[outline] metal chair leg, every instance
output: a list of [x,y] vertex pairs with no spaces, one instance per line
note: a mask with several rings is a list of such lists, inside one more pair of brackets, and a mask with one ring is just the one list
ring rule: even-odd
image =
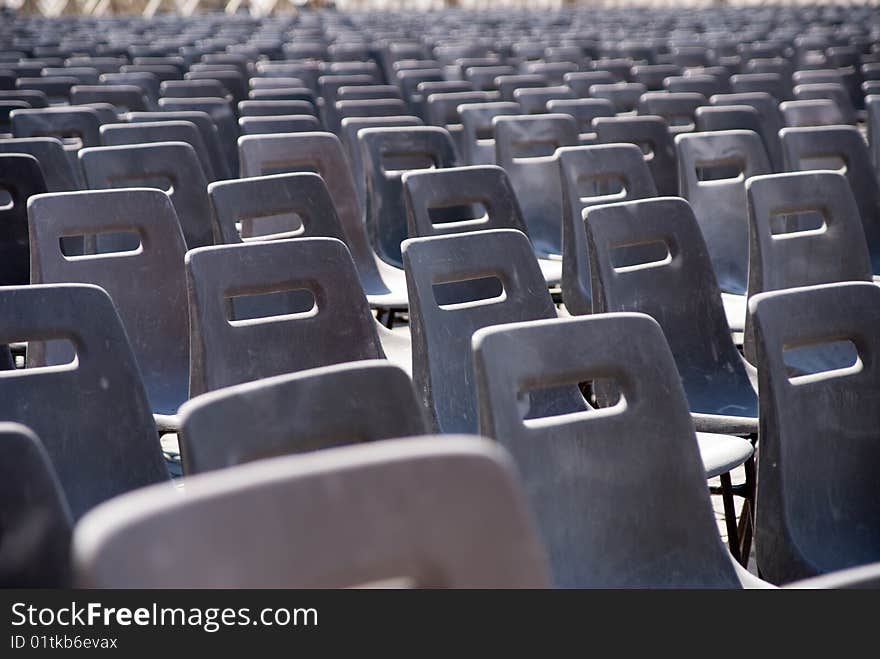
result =
[[730,473],[728,472],[720,475],[722,500],[724,505],[725,517],[725,521],[727,528],[729,549],[731,553],[738,562],[741,562],[739,535],[737,526],[735,506],[733,496],[733,488]]

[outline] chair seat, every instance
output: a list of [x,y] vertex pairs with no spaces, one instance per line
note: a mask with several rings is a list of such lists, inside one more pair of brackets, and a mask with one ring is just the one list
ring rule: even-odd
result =
[[369,304],[374,309],[387,309],[404,310],[408,308],[408,295],[404,270],[396,268],[375,257],[376,265],[379,273],[388,290],[382,293],[366,291]]
[[408,374],[412,375],[412,342],[408,327],[396,328],[392,331],[377,322],[377,331],[384,351],[388,360],[401,368]]
[[539,258],[538,262],[546,283],[550,286],[558,285],[561,281],[562,273],[562,261],[558,259]]
[[696,435],[707,478],[711,478],[728,472],[747,461],[752,456],[754,449],[751,443],[746,439],[729,435],[698,432]]
[[747,297],[743,295],[734,294],[722,292],[721,295],[725,313],[729,327],[732,332],[740,332],[744,331],[746,313],[747,309]]

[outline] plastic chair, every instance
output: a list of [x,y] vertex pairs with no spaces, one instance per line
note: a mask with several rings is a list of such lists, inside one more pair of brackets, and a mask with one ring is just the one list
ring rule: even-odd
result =
[[82,176],[81,172],[72,168],[70,160],[66,156],[63,145],[58,138],[44,137],[34,138],[0,139],[0,153],[7,154],[26,154],[35,157],[38,161],[45,180],[46,189],[50,192],[60,192],[76,190],[82,186],[79,180]]
[[406,212],[401,177],[404,171],[429,167],[443,168],[457,165],[454,145],[448,132],[440,127],[420,127],[394,127],[361,129],[357,136],[361,148],[366,178],[367,201],[366,214],[366,225],[373,248],[381,258],[394,267],[403,267],[399,244],[407,238]]
[[116,188],[151,187],[166,191],[172,203],[189,248],[213,244],[219,233],[206,192],[207,182],[195,150],[186,142],[158,142],[143,144],[101,147],[82,149],[79,154],[80,160],[89,188],[93,190]]
[[29,237],[27,215],[27,203],[31,196],[46,192],[46,186],[39,163],[33,156],[18,153],[0,155],[0,188],[8,193],[8,199],[0,209],[0,286],[19,285],[26,285],[30,283]]
[[[126,189],[38,195],[30,200],[28,210],[31,239],[31,278],[34,283],[87,283],[102,287],[112,299],[131,342],[145,388],[154,412],[160,415],[172,415],[187,398],[189,351],[187,336],[188,315],[182,262],[186,249],[178,220],[168,196],[159,191],[144,189]],[[75,258],[66,257],[58,243],[63,236],[83,236],[93,239],[97,249]],[[33,427],[46,442],[45,432]],[[160,417],[157,421],[164,427],[168,423]]]
[[274,116],[253,116],[243,117],[238,120],[239,128],[241,135],[262,135],[271,134],[320,131],[321,127],[317,118],[311,115],[278,115]]
[[712,263],[718,285],[721,290],[730,329],[738,332],[744,330],[748,267],[748,226],[745,181],[755,175],[770,174],[770,166],[760,137],[752,131],[720,131],[677,136],[675,141],[678,154],[678,167],[681,196],[688,200],[699,223]]
[[566,99],[573,100],[577,97],[574,91],[570,88],[566,86],[547,86],[549,87],[515,89],[513,96],[515,101],[519,103],[522,109],[522,113],[527,115],[544,114],[548,112],[547,105],[548,101]]
[[104,146],[119,146],[135,144],[148,144],[162,142],[183,142],[189,144],[195,152],[207,181],[213,181],[217,180],[209,153],[202,137],[201,131],[190,121],[163,121],[122,124],[109,124],[101,127],[101,136]]
[[341,141],[345,149],[345,154],[351,167],[351,172],[354,182],[357,195],[357,201],[364,221],[366,221],[366,178],[363,155],[357,137],[360,130],[364,128],[419,126],[423,125],[422,119],[412,116],[400,116],[398,117],[350,117],[343,120],[338,132]]
[[555,150],[560,147],[578,145],[579,137],[576,123],[571,116],[562,114],[526,116],[503,116],[494,118],[497,163],[508,173],[537,254],[544,258],[562,255],[562,199],[561,180]]
[[[879,330],[880,290],[872,283],[854,282],[768,292],[751,298],[749,308],[754,327],[758,357],[761,399],[761,443],[756,540],[758,567],[769,582],[782,583],[877,561],[880,556],[880,526],[877,522],[880,505],[872,466],[877,462],[876,432],[877,422],[876,406],[867,403],[877,396],[876,338]],[[790,348],[850,341],[859,355],[849,367],[795,375],[787,369],[786,353]]]
[[[477,430],[477,413],[470,347],[471,336],[478,328],[501,323],[556,317],[556,311],[528,239],[523,233],[508,229],[410,239],[404,242],[403,253],[410,299],[410,320],[413,350],[413,378],[420,397],[430,416],[434,430],[443,433]],[[469,284],[481,292],[480,281],[494,279],[503,286],[502,295],[465,302],[458,296],[452,304],[445,304],[437,285],[455,283],[464,291]]]
[[592,123],[600,144],[625,143],[636,144],[641,148],[659,194],[665,196],[674,196],[678,194],[678,182],[675,145],[665,121],[661,117],[645,116],[634,116],[630,117],[598,117]]
[[872,269],[875,274],[880,274],[880,187],[872,167],[868,149],[857,128],[850,126],[785,128],[780,133],[784,150],[786,169],[790,171],[807,171],[815,169],[835,169],[842,168],[855,198],[871,258]]
[[608,101],[601,99],[560,99],[547,101],[546,112],[556,114],[568,114],[574,118],[577,123],[580,134],[580,144],[585,145],[595,143],[597,138],[592,125],[593,119],[600,117],[615,117],[613,105]]
[[408,303],[403,271],[387,264],[371,249],[352,177],[339,138],[329,133],[299,133],[294,135],[248,136],[240,139],[242,174],[247,177],[259,176],[281,172],[312,171],[318,173],[324,180],[330,192],[330,196],[346,235],[346,242],[356,263],[360,280],[372,307],[381,310],[405,309]]
[[70,581],[70,537],[72,529],[71,514],[53,466],[40,441],[30,430],[19,424],[2,422],[0,426],[0,521],[4,532],[0,541],[0,583],[4,588],[67,587]]
[[842,125],[847,123],[835,102],[828,99],[817,99],[813,100],[804,100],[788,101],[780,104],[780,110],[783,114],[785,125],[789,127],[819,126],[832,125]]
[[783,172],[784,168],[781,142],[779,138],[779,132],[783,127],[782,119],[777,102],[771,95],[765,93],[758,92],[754,93],[732,94],[720,94],[710,98],[710,105],[719,107],[732,106],[749,106],[755,109],[759,114],[762,127],[761,135],[771,164],[774,172]]
[[108,103],[114,106],[118,112],[141,111],[148,111],[153,108],[147,101],[141,88],[133,85],[105,85],[76,85],[71,88],[70,94],[71,104],[80,105],[91,103]]
[[[872,281],[871,263],[856,203],[845,177],[835,172],[804,172],[752,177],[746,184],[749,206],[750,238],[748,294],[750,298],[762,292],[837,282],[858,281]],[[745,356],[755,363],[754,340],[747,316],[744,349]]]
[[[127,491],[168,479],[141,377],[125,329],[107,293],[96,286],[74,285],[0,287],[0,344],[29,338],[29,368],[2,372],[0,379],[5,420],[24,424],[40,437],[57,475],[74,520],[99,503]],[[46,352],[39,343],[53,339],[65,339],[75,346],[77,359],[49,367],[39,352]]]
[[190,368],[190,394],[194,396],[219,388],[280,374],[349,361],[384,358],[385,354],[349,252],[342,241],[328,238],[298,238],[190,250],[185,257],[190,306],[190,341],[192,348]]
[[238,157],[236,143],[238,137],[237,122],[231,106],[227,100],[219,98],[163,98],[159,100],[160,110],[173,112],[188,111],[206,112],[215,124],[220,145],[229,173],[233,176],[237,176],[239,171]]
[[836,106],[844,120],[843,123],[855,125],[857,121],[856,113],[847,91],[842,84],[803,84],[797,85],[794,89],[794,97],[798,100],[816,100],[820,99],[831,100]]
[[[279,458],[188,479],[186,498],[148,489],[102,508],[78,525],[73,542],[76,582],[83,587],[343,587],[405,579],[405,584],[420,587],[543,587],[549,584],[544,559],[508,456],[496,445],[469,438],[446,437],[386,441],[365,447],[343,447],[310,455]],[[420,496],[400,496],[417,482]]]
[[241,101],[238,105],[238,116],[243,117],[269,116],[292,115],[309,115],[316,116],[316,111],[313,105],[307,101],[295,100],[251,100],[249,101]]
[[611,144],[597,146],[560,148],[557,153],[562,180],[563,204],[562,241],[562,292],[566,308],[572,315],[590,314],[593,310],[589,258],[584,227],[584,213],[587,208],[612,201],[633,200],[657,196],[657,191],[640,149],[633,144]]
[[[473,337],[476,387],[478,391],[481,432],[496,438],[511,452],[522,473],[530,506],[546,546],[555,584],[561,587],[629,588],[694,587],[736,588],[757,580],[744,575],[721,545],[706,487],[706,473],[673,359],[658,323],[642,314],[618,314],[520,323],[479,330]],[[578,392],[577,382],[614,381],[619,398],[598,408],[588,404]],[[580,406],[556,409],[540,405],[536,394],[550,388],[567,390]]]
[[621,113],[633,112],[636,108],[642,95],[646,93],[647,90],[644,84],[638,83],[619,82],[610,84],[594,84],[589,89],[589,96],[592,98],[603,99],[607,100],[613,104],[616,112]]
[[[366,361],[318,368],[229,387],[196,397],[180,408],[181,428],[179,436],[185,473],[193,474],[275,456],[313,451],[350,444],[426,434],[428,426],[411,380],[405,371],[385,361]],[[340,392],[345,392],[344,401],[340,401]]]
[[160,112],[128,113],[124,118],[130,123],[146,123],[170,121],[187,121],[195,125],[199,130],[212,164],[212,168],[218,180],[230,178],[229,167],[222,150],[219,134],[216,126],[210,115],[204,112],[194,111],[183,111],[177,112],[164,111]]
[[707,103],[706,98],[700,94],[692,93],[648,92],[641,96],[638,105],[638,114],[660,116],[666,121],[670,131],[673,135],[688,132],[694,129],[695,123],[694,116],[697,108]]
[[[514,229],[529,235],[515,195],[504,169],[496,166],[471,166],[407,172],[402,177],[407,213],[408,234],[412,237],[419,237],[495,229]],[[539,263],[548,285],[554,286],[559,284],[561,277],[561,265],[559,261],[541,258]],[[447,211],[438,221],[434,214],[439,208]],[[465,216],[458,215],[459,208]]]
[[496,161],[493,118],[497,116],[513,116],[521,114],[521,107],[518,102],[495,102],[462,104],[457,108],[462,127],[461,149],[463,161],[471,165],[495,165]]

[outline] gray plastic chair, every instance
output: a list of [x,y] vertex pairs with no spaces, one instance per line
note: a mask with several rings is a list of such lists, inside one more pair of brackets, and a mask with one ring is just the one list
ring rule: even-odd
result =
[[659,194],[665,196],[674,196],[678,194],[678,183],[675,145],[665,121],[661,117],[645,116],[633,116],[631,117],[598,117],[593,122],[593,127],[596,133],[598,142],[603,144],[624,143],[636,144],[641,148]]
[[[732,340],[706,245],[698,223],[687,202],[679,198],[660,198],[592,207],[586,211],[586,230],[593,290],[593,309],[596,313],[625,311],[647,313],[663,327],[677,365],[695,422],[700,430],[746,435],[757,432],[758,401],[741,357]],[[644,251],[652,259],[634,258],[634,247],[666,247]],[[666,253],[658,259],[660,250]]]
[[723,92],[722,85],[716,77],[709,75],[698,75],[671,76],[664,79],[663,84],[664,88],[671,93],[694,93],[699,94],[708,99],[710,96]]
[[0,585],[4,588],[54,588],[70,586],[70,537],[72,529],[71,514],[64,494],[48,455],[38,438],[27,428],[19,424],[2,422],[0,426],[0,527],[4,532],[0,536]]
[[372,307],[381,310],[405,309],[408,305],[405,279],[401,270],[386,263],[371,249],[363,219],[363,213],[358,204],[356,191],[341,143],[335,135],[321,132],[290,135],[252,136],[240,138],[240,145],[243,176],[250,177],[280,172],[312,171],[318,173],[326,183],[338,217],[342,223],[348,246],[356,263],[360,280]]
[[127,112],[148,111],[154,108],[147,100],[142,89],[133,85],[76,85],[70,89],[71,105],[83,105],[89,103],[108,103],[114,106],[118,112]]
[[[529,241],[523,233],[508,228],[422,238],[412,238],[404,242],[403,253],[410,299],[410,320],[413,348],[413,377],[421,400],[429,411],[433,428],[441,433],[477,431],[477,412],[470,349],[471,335],[479,328],[494,324],[556,317],[556,311]],[[437,286],[454,282],[463,287],[467,284],[478,286],[480,281],[491,278],[499,280],[503,289],[501,296],[470,301],[455,298],[455,303],[445,305]]]
[[10,115],[13,128],[13,135],[18,138],[47,137],[55,137],[63,141],[66,156],[74,169],[78,169],[77,154],[81,147],[101,146],[100,129],[101,121],[97,111],[91,108],[65,106],[37,109],[15,110]]
[[16,89],[14,90],[0,90],[0,101],[17,101],[26,102],[30,108],[48,108],[49,104],[48,97],[43,92],[35,90]]
[[517,89],[546,87],[549,83],[545,76],[538,74],[518,74],[516,75],[503,75],[496,77],[494,82],[503,102],[515,102],[514,94]]
[[[561,587],[646,587],[735,588],[750,582],[721,545],[706,487],[706,474],[673,359],[658,323],[641,314],[610,314],[583,318],[546,320],[480,329],[473,337],[476,387],[478,394],[481,432],[496,438],[511,452],[523,476],[529,503],[548,551],[555,584]],[[548,409],[535,405],[535,392],[569,383],[568,391],[577,395],[577,382],[614,381],[620,400],[597,410],[581,397],[579,409]]]
[[588,99],[561,99],[547,101],[546,108],[547,113],[564,114],[569,114],[576,120],[580,134],[580,144],[594,144],[597,138],[592,125],[593,119],[600,117],[615,117],[614,107],[610,102],[603,99]]
[[182,111],[178,112],[165,111],[159,112],[128,113],[125,117],[129,123],[140,123],[174,121],[188,121],[198,128],[210,157],[213,169],[218,180],[230,178],[229,168],[222,151],[219,134],[213,120],[206,112],[192,111]]
[[666,121],[670,132],[674,135],[692,131],[696,125],[694,116],[697,108],[708,103],[706,98],[700,94],[694,93],[648,92],[640,97],[637,109],[639,115],[660,116]]
[[335,133],[339,131],[340,120],[336,112],[336,102],[339,89],[345,86],[351,87],[357,85],[372,85],[374,81],[371,76],[364,74],[356,74],[354,75],[322,75],[318,80],[319,96],[321,100],[319,108],[322,121],[327,130]]
[[494,118],[497,163],[507,172],[515,192],[537,254],[545,258],[551,256],[557,257],[562,254],[562,197],[561,180],[556,152],[559,147],[576,146],[580,143],[577,125],[572,116],[565,114],[549,114],[528,116],[502,116]]
[[379,85],[369,84],[367,85],[344,85],[338,88],[336,94],[337,100],[358,100],[381,99],[401,99],[400,89],[394,85]]
[[[402,177],[407,210],[408,235],[412,237],[419,237],[493,229],[514,229],[529,235],[516,198],[505,171],[498,166],[471,166],[408,172]],[[561,263],[557,260],[539,258],[539,265],[549,286],[558,286],[561,278]],[[435,224],[436,218],[431,210],[442,209],[446,211]],[[456,215],[459,208],[466,216]]]
[[187,249],[213,244],[220,234],[211,210],[207,194],[207,182],[195,150],[186,142],[158,142],[143,144],[101,147],[82,149],[79,155],[88,186],[92,190],[116,188],[151,187],[166,191],[173,205],[186,241]]
[[226,99],[218,98],[163,98],[159,100],[159,110],[173,112],[190,111],[205,112],[210,116],[216,127],[219,142],[228,170],[232,176],[237,176],[239,171],[238,157],[236,143],[238,136],[237,121],[231,105]]
[[[191,250],[185,255],[190,307],[190,338],[192,349],[190,371],[190,395],[194,396],[208,391],[265,377],[348,361],[383,358],[385,354],[349,252],[342,241],[327,238],[298,238]],[[264,295],[308,290],[311,306],[271,304]],[[249,296],[254,302],[257,317],[239,318],[232,311],[245,306],[228,302],[233,299],[248,304]],[[258,296],[267,303],[260,306]]]
[[[5,371],[0,379],[0,395],[3,401],[3,419],[24,424],[40,437],[56,472],[74,520],[99,503],[124,492],[168,479],[146,395],[132,349],[114,305],[107,293],[96,286],[74,285],[0,287],[0,344],[28,338],[30,368]],[[41,340],[66,339],[76,347],[76,361],[45,368],[46,362],[40,358]]]
[[497,116],[513,116],[521,114],[521,106],[514,102],[489,102],[485,103],[470,103],[457,106],[463,132],[461,140],[461,151],[463,160],[470,165],[496,165],[496,160],[493,119]]
[[294,453],[299,453],[356,443],[427,434],[428,425],[411,380],[405,371],[385,361],[366,361],[317,368],[228,387],[196,397],[180,408],[181,428],[179,435],[185,473],[190,474],[228,467],[254,460]]
[[403,267],[399,244],[408,237],[402,177],[403,172],[415,169],[454,167],[457,163],[455,148],[448,132],[442,128],[431,126],[417,127],[399,127],[369,128],[358,131],[357,138],[360,145],[365,170],[367,195],[366,226],[374,251],[389,264],[396,267]]
[[124,73],[113,73],[101,74],[99,79],[101,83],[112,85],[126,85],[135,86],[141,89],[149,104],[155,106],[157,102],[160,92],[160,80],[154,73],[148,72],[128,72]]
[[350,117],[343,120],[338,131],[339,137],[345,149],[345,154],[351,167],[351,171],[357,194],[358,203],[363,217],[362,221],[366,222],[366,177],[362,152],[357,137],[359,131],[364,128],[419,126],[423,125],[422,119],[412,116],[400,116],[398,117]]
[[576,93],[578,98],[587,98],[589,95],[589,88],[595,84],[612,84],[617,81],[614,75],[607,71],[579,71],[567,73],[563,76],[563,82]]
[[8,193],[8,199],[0,209],[0,286],[19,285],[26,285],[30,283],[30,274],[29,237],[27,215],[27,201],[32,196],[46,192],[46,186],[39,163],[35,157],[26,154],[14,153],[0,155],[0,189]]
[[238,120],[239,128],[241,135],[257,135],[320,131],[321,127],[319,120],[311,115],[278,115],[276,116],[257,116],[243,117]]
[[207,189],[219,227],[223,244],[237,244],[249,239],[265,240],[275,238],[308,237],[331,237],[345,242],[344,231],[336,213],[325,182],[318,174],[303,172],[232,180],[211,184]]
[[311,103],[301,100],[249,100],[247,101],[241,101],[238,105],[238,116],[243,117],[271,116],[292,115],[317,115],[315,108]]
[[731,90],[734,94],[755,93],[766,93],[770,95],[778,102],[791,99],[791,85],[787,82],[777,73],[749,73],[731,75],[730,82]]
[[75,171],[65,153],[63,145],[57,138],[45,137],[32,138],[0,139],[0,154],[26,154],[35,157],[38,161],[43,175],[47,190],[53,192],[73,191],[80,187],[81,172]]
[[657,196],[657,191],[641,150],[633,144],[610,144],[606,145],[561,148],[557,152],[562,180],[563,203],[562,242],[562,292],[566,308],[572,315],[592,314],[593,304],[590,280],[590,268],[583,214],[588,207],[615,201],[634,200]]
[[336,101],[336,113],[341,121],[349,117],[368,117],[399,116],[409,114],[405,103],[398,99],[371,99],[373,100],[349,101]]
[[846,176],[858,206],[869,251],[874,274],[880,274],[880,186],[872,166],[868,149],[858,129],[853,126],[835,126],[828,127],[785,128],[780,133],[784,149],[786,169],[790,171],[806,171],[818,169],[832,169],[845,168],[842,173]]
[[[676,65],[670,64],[648,64],[646,65],[636,65],[632,67],[630,75],[633,82],[645,85],[648,92],[656,92],[664,89],[664,83],[667,78],[681,75],[682,69]],[[648,114],[657,114],[650,111]]]
[[[722,292],[728,323],[733,331],[743,331],[745,322],[745,307],[748,276],[748,217],[745,182],[750,176],[770,174],[770,165],[760,137],[752,131],[720,131],[676,136],[675,140],[678,156],[678,168],[681,196],[688,200],[699,223],[712,263],[718,285]],[[700,180],[700,170],[710,170],[714,167],[721,168],[724,178],[713,180]],[[739,173],[735,178],[728,177],[732,168]]]
[[[749,304],[758,353],[761,400],[761,442],[756,539],[758,567],[770,582],[782,583],[878,561],[880,554],[880,500],[874,475],[879,453],[876,440],[878,381],[876,352],[880,326],[880,289],[870,282],[832,284],[765,293],[752,298]],[[859,354],[854,365],[831,371],[794,375],[788,370],[785,352],[790,348],[850,340]]]
[[68,104],[70,100],[70,89],[79,82],[75,77],[63,76],[54,76],[52,77],[19,77],[16,82],[16,88],[20,90],[30,90],[39,91],[45,94],[51,104],[56,105]]
[[[28,210],[31,238],[31,278],[34,283],[87,283],[102,287],[111,297],[129,337],[153,411],[161,415],[172,415],[186,398],[189,361],[188,326],[183,260],[186,249],[178,220],[168,197],[160,191],[145,189],[126,189],[37,195],[30,200]],[[95,236],[99,253],[67,258],[59,246],[61,236]],[[34,428],[47,441],[43,432]],[[133,242],[131,234],[139,237]]]
[[207,79],[189,80],[171,80],[161,83],[160,88],[160,94],[162,98],[224,98],[228,97],[228,91],[218,80]]
[[711,97],[709,102],[711,106],[750,106],[758,112],[763,129],[761,135],[771,164],[774,172],[783,172],[784,168],[781,142],[779,138],[779,132],[783,127],[782,119],[777,102],[770,94],[759,92],[753,93],[731,94],[722,94]]
[[105,146],[119,146],[135,144],[147,144],[161,142],[184,142],[190,145],[196,153],[205,176],[209,182],[217,180],[213,167],[211,158],[204,141],[201,132],[191,121],[160,121],[123,124],[109,124],[102,126],[100,130],[102,141]]
[[27,102],[23,101],[8,100],[6,101],[0,101],[0,132],[5,136],[11,136],[12,130],[11,120],[9,116],[12,111],[20,109],[27,109],[31,107]]
[[36,137],[78,138],[84,147],[101,145],[99,131],[101,123],[97,111],[84,107],[52,107],[21,110],[17,110],[11,113],[14,136],[19,138]]
[[760,113],[753,107],[749,105],[711,105],[697,108],[695,113],[696,129],[700,132],[714,132],[730,130],[751,130],[759,135],[770,159],[773,170],[778,171],[770,155],[771,145],[775,142],[778,151],[780,145],[778,135],[770,135],[767,127],[762,121]]
[[780,104],[779,108],[783,116],[785,125],[789,127],[821,126],[842,125],[847,123],[835,101],[828,99],[814,99],[806,100],[787,101]]
[[[749,298],[763,292],[837,282],[858,281],[872,281],[871,263],[856,203],[845,177],[836,172],[804,172],[753,177],[747,182],[750,228],[750,256],[748,290]],[[754,337],[747,316],[744,346],[744,355],[755,364]],[[834,350],[828,355],[827,359],[841,359],[840,350]],[[805,214],[813,215],[814,222],[810,223]],[[798,366],[797,361],[791,360],[792,365]]]
[[647,92],[645,85],[638,83],[619,82],[610,84],[594,84],[589,89],[589,96],[592,98],[603,99],[612,103],[617,113],[634,112],[642,95]]
[[516,102],[520,104],[523,114],[529,115],[540,114],[545,114],[548,112],[547,103],[552,100],[564,100],[562,99],[575,100],[577,96],[573,90],[566,86],[549,86],[551,87],[529,88],[524,88],[515,90],[513,95]]
[[794,87],[794,98],[798,100],[817,100],[819,99],[832,101],[839,111],[843,119],[842,123],[855,125],[857,121],[856,113],[850,98],[849,94],[842,84],[800,84]]
[[[148,490],[118,500],[94,512],[77,527],[73,543],[76,580],[80,587],[248,587],[329,588],[400,582],[413,587],[545,587],[548,583],[545,560],[509,457],[496,444],[470,438],[429,438],[390,440],[366,446],[343,447],[304,456],[283,457],[190,478],[185,497]],[[410,496],[412,487],[417,487],[419,496]]]

